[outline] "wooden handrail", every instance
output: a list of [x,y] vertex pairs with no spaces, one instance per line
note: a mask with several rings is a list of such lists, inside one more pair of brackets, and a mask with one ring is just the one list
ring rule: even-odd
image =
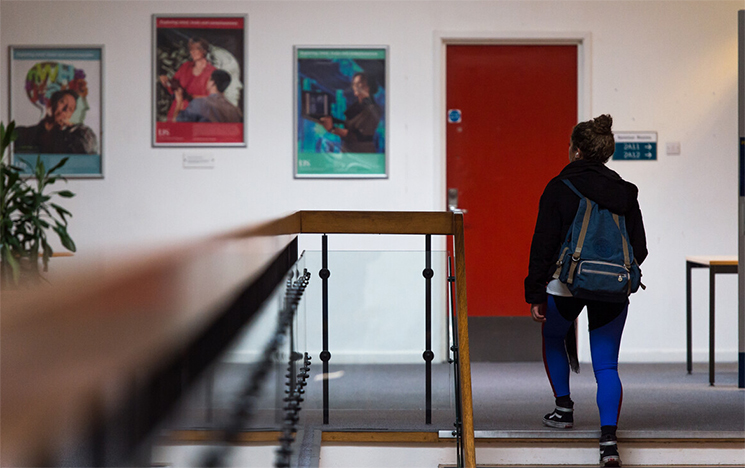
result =
[[466,468],[476,468],[474,428],[473,421],[473,406],[470,363],[470,353],[468,329],[466,282],[465,253],[464,222],[462,213],[454,213],[454,247],[456,282],[456,296],[457,302],[456,307],[459,341],[458,345],[459,351],[459,373],[461,385],[461,396],[464,452]]
[[127,384],[127,379],[156,372],[169,357],[184,352],[185,343],[197,340],[203,330],[216,320],[229,302],[235,300],[240,291],[257,279],[295,239],[297,234],[317,233],[334,234],[429,234],[454,236],[460,369],[462,392],[464,449],[467,467],[476,468],[468,336],[463,227],[463,214],[449,212],[300,211],[272,221],[240,229],[144,258],[110,275],[100,275],[95,271],[82,273],[41,290],[2,292],[0,384],[0,427],[3,439],[0,448],[0,466],[44,463],[60,443],[60,437],[83,432],[107,408],[121,406],[123,395],[115,389]]
[[301,233],[340,234],[423,234],[446,235],[454,234],[454,218],[453,213],[447,212],[381,212],[335,211],[331,212],[317,211],[304,211],[300,213],[301,223]]
[[286,234],[391,234],[416,234],[455,235],[454,216],[453,212],[385,212],[363,211],[299,211],[278,219],[219,235],[217,239],[227,239]]

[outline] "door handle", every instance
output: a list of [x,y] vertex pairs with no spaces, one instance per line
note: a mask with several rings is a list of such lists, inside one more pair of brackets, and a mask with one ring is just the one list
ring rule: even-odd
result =
[[458,212],[465,213],[468,211],[467,210],[458,208],[458,188],[448,188],[447,196],[448,204],[448,211]]

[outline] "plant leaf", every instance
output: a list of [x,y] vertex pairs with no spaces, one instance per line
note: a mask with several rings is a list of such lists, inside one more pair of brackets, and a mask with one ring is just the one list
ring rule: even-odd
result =
[[10,251],[6,246],[3,246],[2,252],[4,260],[10,265],[12,271],[13,281],[17,284],[20,278],[20,267],[18,261],[14,257]]
[[72,252],[76,252],[76,246],[74,242],[68,234],[66,228],[63,226],[58,225],[53,228],[56,233],[57,233],[60,240],[63,246],[67,249]]
[[64,157],[55,165],[47,171],[47,175],[52,173],[56,170],[64,166],[69,159],[69,157]]
[[45,238],[42,246],[43,248],[43,256],[44,272],[48,271],[48,266],[49,260],[53,254],[53,250],[51,246],[47,243]]
[[0,153],[0,157],[4,155],[6,149],[11,143],[17,139],[17,132],[15,129],[15,122],[11,121],[6,129],[1,123],[0,126],[0,145],[2,145],[2,150]]
[[57,213],[62,220],[65,226],[67,225],[67,216],[72,217],[71,213],[65,209],[53,203],[51,205],[52,207]]
[[37,156],[36,164],[35,169],[36,167],[36,176],[39,181],[41,181],[46,173],[45,166],[39,154],[39,156]]

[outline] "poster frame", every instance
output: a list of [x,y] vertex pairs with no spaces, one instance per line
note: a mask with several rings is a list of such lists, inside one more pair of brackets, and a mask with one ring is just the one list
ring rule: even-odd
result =
[[[247,147],[248,135],[248,78],[247,74],[248,66],[248,14],[242,14],[228,13],[224,14],[216,13],[194,14],[166,13],[156,13],[152,15],[151,36],[151,122],[151,147],[156,148],[165,148],[172,147],[190,148],[231,147],[236,148]],[[241,73],[242,89],[242,102],[241,111],[243,115],[242,129],[243,135],[242,141],[238,142],[158,142],[157,125],[158,63],[157,44],[158,22],[160,18],[198,19],[203,18],[207,19],[220,18],[239,18],[243,19],[242,42],[243,49]]]
[[[293,99],[292,103],[293,109],[293,178],[298,179],[389,179],[390,158],[390,151],[390,85],[390,47],[386,45],[293,45]],[[385,55],[384,86],[386,97],[384,116],[385,121],[384,128],[385,136],[384,169],[382,173],[367,174],[335,173],[302,174],[298,172],[299,158],[298,124],[302,117],[298,109],[300,96],[298,95],[299,83],[299,60],[298,55],[300,51],[305,49],[320,50],[383,50]]]
[[[8,50],[8,112],[9,122],[16,119],[14,108],[14,91],[18,91],[19,83],[16,83],[14,73],[19,61],[14,58],[15,52],[23,50],[48,51],[57,51],[96,50],[99,55],[99,71],[97,75],[99,91],[96,96],[98,100],[98,131],[97,139],[99,164],[100,169],[98,172],[88,173],[68,172],[70,161],[55,174],[63,176],[68,179],[105,179],[105,144],[106,140],[105,117],[105,46],[101,44],[65,44],[43,45],[35,44],[25,45],[9,45]],[[9,162],[18,167],[26,167],[18,165],[15,150],[15,144],[11,144],[10,149]],[[51,161],[47,158],[42,159],[48,169],[56,161],[62,158],[53,157]],[[29,172],[21,172],[21,177],[28,179],[35,178],[32,168]],[[26,123],[16,122],[16,128]],[[90,80],[90,75],[86,74],[86,81]],[[52,153],[40,153],[40,156],[46,154],[52,156]],[[22,91],[16,98],[25,93]],[[68,153],[72,156],[77,153]]]

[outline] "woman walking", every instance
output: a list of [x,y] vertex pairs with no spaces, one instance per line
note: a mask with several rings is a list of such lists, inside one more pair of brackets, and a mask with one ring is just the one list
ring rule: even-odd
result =
[[531,306],[531,314],[534,320],[542,323],[544,365],[555,397],[556,407],[543,418],[543,423],[550,427],[565,429],[573,427],[573,402],[571,398],[569,382],[570,367],[564,339],[581,311],[587,307],[592,362],[597,384],[597,404],[599,409],[601,430],[600,445],[600,466],[614,467],[621,466],[617,445],[616,431],[622,399],[622,387],[618,372],[618,355],[621,337],[628,310],[628,300],[622,303],[574,298],[565,284],[553,278],[561,246],[573,221],[581,200],[563,180],[568,179],[580,193],[600,206],[625,217],[626,227],[636,261],[640,264],[647,256],[646,240],[641,212],[637,200],[638,188],[605,166],[615,150],[611,115],[601,115],[595,119],[577,124],[571,134],[569,148],[569,164],[553,179],[548,183],[541,197],[536,225],[532,241],[528,275],[525,280],[525,299]]

